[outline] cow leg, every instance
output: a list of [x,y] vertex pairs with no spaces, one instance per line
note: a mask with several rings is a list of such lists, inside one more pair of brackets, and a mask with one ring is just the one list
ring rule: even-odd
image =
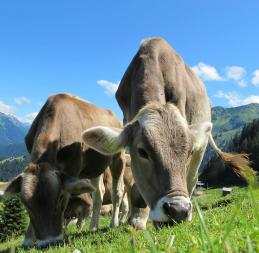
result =
[[92,211],[92,207],[90,206],[82,206],[82,209],[80,213],[79,214],[78,220],[77,222],[77,226],[79,230],[82,230],[85,225],[86,220],[90,215]]
[[32,246],[33,246],[36,241],[36,238],[33,227],[31,223],[32,222],[30,222],[27,230],[25,236],[25,238],[21,246],[22,248],[26,248]]
[[101,206],[102,205],[103,197],[105,190],[103,183],[103,174],[96,178],[90,180],[90,181],[93,186],[98,190],[92,194],[93,202],[93,213],[91,221],[89,230],[92,231],[96,231],[98,228],[99,219]]
[[67,227],[71,220],[72,220],[71,217],[67,217],[65,218],[64,219],[64,225],[63,228],[65,232],[67,229]]
[[200,150],[194,153],[193,152],[192,158],[190,162],[189,168],[187,174],[187,186],[189,194],[190,199],[192,195],[196,185],[198,178],[198,170],[202,161],[204,154],[207,144],[207,142]]
[[137,230],[139,231],[143,231],[146,230],[146,225],[149,215],[150,209],[148,206],[145,208],[139,208],[133,207],[131,214],[128,220],[128,224],[132,226]]
[[118,227],[119,225],[118,216],[119,218],[119,210],[123,195],[124,190],[124,186],[123,175],[125,167],[125,155],[124,151],[122,152],[114,155],[112,161],[112,165],[111,163],[110,168],[112,176],[112,194],[113,212],[112,219],[110,225],[112,227]]
[[124,192],[124,195],[122,199],[122,212],[119,224],[121,225],[125,223],[127,217],[128,211],[129,213],[129,208],[127,194],[128,193]]

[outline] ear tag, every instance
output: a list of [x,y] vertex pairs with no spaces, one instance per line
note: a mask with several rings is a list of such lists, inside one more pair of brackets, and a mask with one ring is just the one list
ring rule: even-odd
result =
[[109,152],[113,152],[114,148],[113,150],[112,144],[110,144],[105,140],[103,144],[102,143],[101,148]]

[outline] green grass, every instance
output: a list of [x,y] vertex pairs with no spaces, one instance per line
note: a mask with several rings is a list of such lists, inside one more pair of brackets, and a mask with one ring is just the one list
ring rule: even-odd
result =
[[14,158],[10,159],[12,158],[8,158],[2,161],[0,161],[0,164],[2,164],[9,160],[11,160],[12,163],[14,160],[20,161],[20,162],[26,159],[22,156],[19,157]]
[[[193,220],[190,222],[186,222],[173,227],[164,227],[157,232],[149,219],[146,232],[138,232],[126,225],[116,228],[109,228],[110,218],[105,218],[100,219],[99,231],[93,232],[88,231],[90,221],[88,221],[82,232],[77,231],[75,224],[68,225],[68,230],[64,236],[64,243],[61,245],[45,249],[44,252],[73,252],[76,248],[82,252],[189,252],[259,252],[259,216],[258,212],[259,194],[259,189],[254,189],[233,187],[233,194],[222,198],[222,188],[216,189],[205,190],[203,196],[194,200]],[[23,242],[23,236],[16,237],[14,236],[6,241],[1,243],[0,248],[0,252],[10,252],[10,248],[15,252],[25,252],[25,250],[17,248]],[[30,248],[26,252],[41,252],[42,250],[35,248]]]

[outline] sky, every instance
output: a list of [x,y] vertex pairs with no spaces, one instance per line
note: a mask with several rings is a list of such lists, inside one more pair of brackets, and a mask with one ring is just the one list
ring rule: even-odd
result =
[[152,37],[161,37],[165,39],[201,79],[204,83],[213,106],[234,107],[252,103],[259,103],[259,5],[258,0],[210,0],[156,0],[61,0],[42,1],[22,0],[0,1],[0,112],[16,116],[23,122],[32,122],[50,95],[65,92],[75,95],[101,107],[114,111],[118,118],[122,121],[123,115],[116,101],[114,94],[127,68],[140,46],[141,40]]

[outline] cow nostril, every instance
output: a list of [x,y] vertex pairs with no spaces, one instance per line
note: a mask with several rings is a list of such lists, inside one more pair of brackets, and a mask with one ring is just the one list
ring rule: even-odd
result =
[[163,207],[164,213],[172,218],[173,220],[177,222],[181,222],[182,220],[186,220],[191,210],[191,205],[190,203],[186,203],[174,202],[170,203],[166,202],[167,203],[164,203],[162,207]]

